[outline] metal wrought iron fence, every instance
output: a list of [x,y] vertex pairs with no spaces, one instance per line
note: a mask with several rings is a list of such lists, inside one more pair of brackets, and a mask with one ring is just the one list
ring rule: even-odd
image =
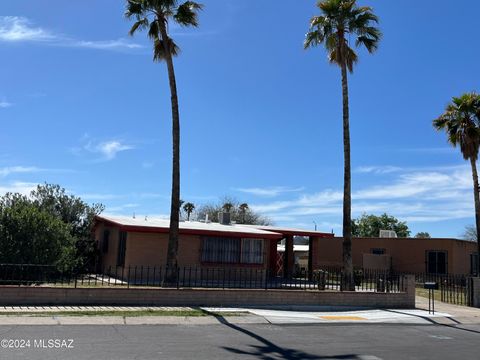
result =
[[473,306],[473,290],[472,277],[468,275],[458,274],[438,274],[416,273],[415,275],[417,288],[423,288],[424,282],[436,282],[439,286],[440,300],[443,302],[459,305]]
[[[94,272],[90,272],[62,269],[56,266],[24,264],[0,264],[0,285],[33,286],[96,287],[120,286],[127,287],[158,287],[183,288],[214,288],[278,289],[314,290],[329,291],[342,291],[346,289],[344,273],[338,268],[319,269],[312,272],[300,271],[289,278],[276,276],[276,273],[257,267],[247,267],[243,268],[190,266],[171,268],[164,266],[113,266],[103,267]],[[404,292],[406,286],[403,275],[390,272],[364,269],[355,271],[355,290],[371,292]]]

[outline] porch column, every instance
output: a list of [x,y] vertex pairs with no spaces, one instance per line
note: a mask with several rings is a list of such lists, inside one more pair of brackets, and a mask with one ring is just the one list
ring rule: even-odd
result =
[[287,278],[291,278],[293,274],[294,264],[293,242],[293,235],[288,235],[290,236],[286,236],[284,258],[284,277]]
[[278,255],[277,246],[277,240],[270,240],[269,243],[269,248],[268,252],[269,256],[269,265],[268,267],[270,276],[276,276],[277,272],[277,259]]
[[310,236],[309,238],[309,242],[308,261],[308,277],[309,281],[312,281],[313,277],[313,257],[314,247],[313,245],[314,237]]

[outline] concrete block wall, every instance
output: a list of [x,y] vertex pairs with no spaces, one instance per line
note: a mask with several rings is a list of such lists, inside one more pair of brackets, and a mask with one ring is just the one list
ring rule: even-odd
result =
[[0,305],[4,306],[21,305],[130,305],[183,306],[253,306],[286,305],[348,306],[355,307],[388,308],[415,308],[415,284],[414,279],[406,279],[407,288],[405,293],[348,292],[289,290],[235,289],[179,289],[147,288],[67,288],[45,287],[24,287],[6,286],[0,287]]

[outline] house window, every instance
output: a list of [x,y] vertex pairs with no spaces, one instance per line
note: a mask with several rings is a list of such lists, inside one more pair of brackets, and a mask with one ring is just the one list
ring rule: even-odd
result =
[[102,247],[102,252],[105,253],[103,254],[108,253],[109,244],[109,240],[110,232],[109,230],[105,230],[103,234]]
[[433,251],[426,251],[426,269],[427,273],[434,274],[446,274],[448,269],[447,262],[447,251]]
[[263,264],[263,240],[259,239],[250,239],[244,238],[246,239],[242,239],[242,243],[241,248],[242,248],[241,257],[241,262],[247,264]]
[[120,231],[119,234],[118,250],[117,257],[117,266],[124,266],[125,262],[126,246],[127,234],[128,233],[124,231]]
[[472,253],[470,256],[470,265],[471,269],[470,270],[470,274],[477,276],[478,262],[479,261],[478,257],[478,253]]
[[202,257],[202,262],[223,263],[239,263],[240,248],[240,244],[239,239],[231,238],[210,237],[208,238],[204,238],[203,242]]
[[262,264],[264,259],[263,256],[263,239],[245,239],[222,237],[205,237],[203,240],[203,244],[201,258],[202,262],[211,263],[231,263],[254,264]]
[[384,255],[386,252],[387,251],[383,248],[372,248],[371,251],[372,254],[377,255]]

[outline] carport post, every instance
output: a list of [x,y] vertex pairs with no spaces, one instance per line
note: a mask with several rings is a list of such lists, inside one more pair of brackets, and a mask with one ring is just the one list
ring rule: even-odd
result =
[[308,261],[308,280],[311,281],[312,281],[313,277],[313,245],[314,237],[310,236],[309,237],[309,242]]
[[293,248],[294,250],[293,241],[293,235],[288,235],[287,237],[286,235],[284,258],[284,277],[288,279],[292,278],[293,273],[294,261],[294,257]]

